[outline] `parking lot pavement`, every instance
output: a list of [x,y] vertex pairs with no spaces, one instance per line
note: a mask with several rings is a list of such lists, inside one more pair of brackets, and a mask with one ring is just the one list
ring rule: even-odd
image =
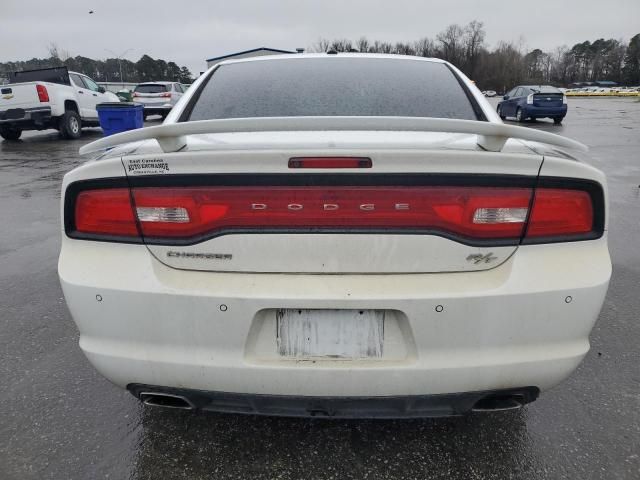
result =
[[196,413],[144,408],[130,395],[98,376],[77,347],[78,334],[65,306],[55,270],[60,241],[59,212],[60,183],[64,173],[82,162],[76,152],[83,143],[100,138],[100,130],[85,133],[80,141],[60,141],[54,133],[26,133],[20,143],[0,142],[0,435],[0,479],[40,479],[277,478],[453,478],[468,479],[547,478],[595,479],[640,478],[640,247],[640,158],[640,104],[633,99],[571,99],[564,125],[557,127],[547,120],[526,125],[565,135],[590,145],[593,164],[607,173],[611,198],[609,232],[614,271],[607,300],[592,336],[592,349],[584,363],[570,379],[521,411],[475,415],[465,418],[399,421],[339,421],[269,418]]

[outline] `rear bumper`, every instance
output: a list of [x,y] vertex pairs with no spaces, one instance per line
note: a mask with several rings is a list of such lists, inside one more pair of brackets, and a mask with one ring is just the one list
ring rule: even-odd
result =
[[173,105],[169,104],[165,104],[151,105],[143,104],[145,114],[157,114],[168,113],[173,107]]
[[542,118],[545,117],[562,117],[566,116],[567,110],[567,105],[563,105],[562,107],[539,107],[532,105],[527,105],[524,109],[525,115],[528,117]]
[[494,411],[518,408],[535,400],[539,394],[539,390],[534,387],[488,391],[433,395],[396,396],[374,397],[314,397],[275,395],[238,394],[178,388],[171,388],[137,384],[130,384],[126,388],[137,398],[144,402],[148,394],[167,394],[175,398],[184,399],[189,406],[181,408],[239,414],[304,417],[353,418],[417,418],[459,416],[475,411]]
[[[312,397],[374,397],[428,395],[484,391],[535,386],[542,390],[552,387],[572,373],[589,349],[588,335],[600,312],[612,270],[605,238],[591,241],[521,247],[504,265],[483,272],[388,275],[304,275],[217,273],[175,270],[155,260],[144,246],[73,240],[64,237],[58,270],[67,303],[80,331],[80,345],[89,360],[106,378],[123,387],[134,384],[256,395],[280,395]],[[392,323],[385,327],[385,350],[390,355],[379,360],[341,361],[294,361],[277,356],[272,310],[281,308],[384,309],[393,312]]]
[[0,126],[4,125],[8,125],[20,128],[24,130],[43,128],[49,125],[51,121],[51,107],[37,107],[24,109],[20,108],[17,108],[0,111]]

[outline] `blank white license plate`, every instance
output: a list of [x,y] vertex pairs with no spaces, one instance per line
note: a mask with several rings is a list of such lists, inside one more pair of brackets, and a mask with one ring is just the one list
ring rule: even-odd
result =
[[277,329],[277,343],[279,354],[284,357],[295,358],[321,358],[354,359],[379,358],[383,356],[385,310],[329,310],[281,309],[276,311]]

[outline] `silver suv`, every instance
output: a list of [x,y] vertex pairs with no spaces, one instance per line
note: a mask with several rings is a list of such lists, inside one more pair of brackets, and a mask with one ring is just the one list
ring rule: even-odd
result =
[[152,115],[161,115],[163,120],[175,104],[184,94],[184,90],[181,84],[177,82],[146,82],[136,86],[133,93],[134,102],[142,103],[144,106],[144,119],[146,120],[147,116]]

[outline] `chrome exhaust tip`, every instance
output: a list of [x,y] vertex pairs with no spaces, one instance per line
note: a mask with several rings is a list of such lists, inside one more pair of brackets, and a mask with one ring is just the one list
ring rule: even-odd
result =
[[155,392],[140,392],[139,399],[146,405],[157,407],[172,408],[176,409],[191,410],[195,409],[195,407],[189,399],[180,395]]
[[523,407],[527,403],[523,395],[513,394],[511,395],[489,395],[476,402],[472,408],[472,412],[491,412],[500,411],[517,410]]

